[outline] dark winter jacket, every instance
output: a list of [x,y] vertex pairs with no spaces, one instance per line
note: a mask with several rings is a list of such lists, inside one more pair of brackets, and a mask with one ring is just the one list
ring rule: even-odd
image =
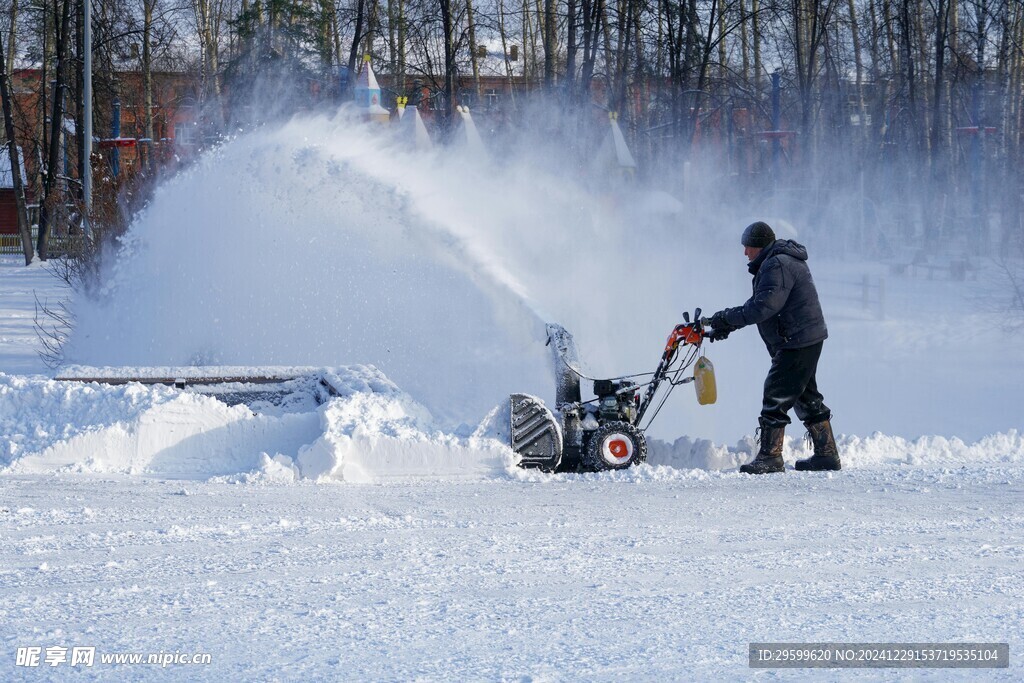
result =
[[823,341],[828,335],[817,292],[807,262],[808,255],[805,247],[792,240],[776,240],[762,251],[747,267],[753,275],[753,295],[744,305],[724,311],[727,323],[736,328],[757,324],[762,338],[772,356],[779,350],[804,348]]

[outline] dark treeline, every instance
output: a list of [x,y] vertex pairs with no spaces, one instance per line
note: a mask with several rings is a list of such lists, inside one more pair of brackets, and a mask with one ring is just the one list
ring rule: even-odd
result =
[[[527,102],[541,96],[558,108],[592,120],[604,110],[616,111],[637,157],[640,179],[673,178],[664,169],[688,167],[690,177],[714,180],[720,200],[754,206],[799,200],[813,221],[842,224],[845,246],[870,251],[960,249],[978,255],[1022,250],[1021,132],[1024,121],[1024,3],[1012,0],[93,0],[96,127],[105,130],[115,95],[131,102],[148,138],[153,136],[154,72],[187,74],[196,87],[190,96],[201,113],[204,140],[255,121],[342,100],[365,53],[371,55],[392,96],[426,88],[438,125],[445,127],[456,104],[469,103],[483,116],[500,110],[502,121],[522,121]],[[65,206],[76,194],[84,162],[66,173],[57,145],[63,119],[81,121],[81,0],[4,0],[2,38],[5,70],[37,69],[36,111],[24,113],[15,136],[32,161],[29,185],[44,206]],[[484,78],[504,82],[499,97],[481,91]],[[121,77],[127,71],[142,74],[140,89]],[[82,149],[81,126],[71,125],[75,148]],[[681,171],[669,190],[684,195]],[[40,220],[58,220],[57,211],[43,211]]]

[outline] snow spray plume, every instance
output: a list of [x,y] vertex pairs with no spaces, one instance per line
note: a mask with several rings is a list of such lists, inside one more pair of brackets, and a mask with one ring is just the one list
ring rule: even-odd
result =
[[[351,115],[308,115],[241,135],[205,155],[193,168],[164,185],[129,232],[102,301],[78,299],[79,326],[67,349],[69,361],[96,364],[375,365],[442,419],[473,423],[515,390],[553,397],[553,382],[542,322],[559,322],[574,333],[590,376],[610,377],[653,370],[669,329],[697,305],[708,313],[746,300],[750,286],[739,238],[743,226],[762,218],[780,235],[811,243],[816,276],[825,275],[813,239],[843,223],[811,223],[795,199],[768,210],[728,165],[663,156],[650,159],[650,172],[588,167],[586,150],[595,146],[564,134],[546,135],[564,128],[555,118],[523,121],[495,142],[485,115],[477,119],[488,154],[453,146],[420,153],[387,128],[360,123]],[[677,391],[654,427],[655,438],[688,434],[731,440],[753,430],[767,358],[754,331],[709,349],[717,365],[720,389],[730,397],[712,409],[697,409],[689,391]],[[841,300],[824,292],[831,333],[827,352],[863,365],[892,339],[865,342],[859,319],[833,315]],[[844,423],[870,432],[886,416],[901,413],[881,400],[870,405],[875,414],[859,425],[855,382],[835,402],[846,407]],[[592,141],[608,135],[609,119],[603,113],[581,137]],[[939,413],[926,412],[916,434],[942,431]],[[830,381],[845,369],[831,363],[822,369],[832,397],[843,384]],[[941,389],[916,378],[914,387],[925,395]],[[629,142],[638,134],[622,121]]]
[[666,333],[685,310],[717,298],[732,284],[739,298],[744,283],[716,266],[710,239],[718,225],[698,220],[712,210],[680,212],[669,194],[626,179],[594,185],[595,174],[559,160],[558,145],[544,145],[529,127],[500,162],[463,148],[412,153],[387,132],[342,116],[303,116],[278,127],[268,126],[224,143],[161,188],[127,235],[103,301],[80,299],[76,308],[81,323],[67,350],[69,361],[109,365],[250,364],[374,364],[440,416],[456,421],[475,421],[512,390],[550,395],[553,381],[541,323],[556,320],[574,332],[592,372],[604,376],[649,370]]
[[298,112],[325,109],[332,106],[338,96],[338,84],[325,74],[312,70],[301,59],[281,55],[266,48],[263,40],[229,63],[225,71],[224,80],[226,91],[224,110],[230,113],[231,119],[227,123],[230,128],[248,129],[253,126],[276,122],[282,123]]
[[543,394],[551,384],[539,320],[472,260],[455,235],[424,211],[402,186],[404,177],[430,175],[437,159],[404,154],[379,133],[345,118],[309,117],[239,136],[203,156],[194,166],[163,185],[127,235],[103,301],[78,300],[79,326],[69,348],[69,360],[106,365],[270,364],[303,365],[375,364],[443,418],[477,420],[498,403],[516,380]]

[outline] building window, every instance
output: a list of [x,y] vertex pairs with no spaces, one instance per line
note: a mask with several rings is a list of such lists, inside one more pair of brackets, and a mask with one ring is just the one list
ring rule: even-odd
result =
[[195,144],[195,125],[191,123],[176,123],[174,127],[175,144],[190,145]]

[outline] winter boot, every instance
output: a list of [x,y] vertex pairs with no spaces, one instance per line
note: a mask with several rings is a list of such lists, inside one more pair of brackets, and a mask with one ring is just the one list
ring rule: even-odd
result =
[[770,426],[760,421],[760,440],[759,451],[753,461],[740,467],[740,472],[750,474],[780,473],[785,471],[782,453],[783,449],[785,426],[776,427]]
[[841,469],[841,463],[829,419],[815,423],[805,423],[813,444],[814,453],[812,457],[798,461],[794,464],[796,469],[802,471],[836,471]]

